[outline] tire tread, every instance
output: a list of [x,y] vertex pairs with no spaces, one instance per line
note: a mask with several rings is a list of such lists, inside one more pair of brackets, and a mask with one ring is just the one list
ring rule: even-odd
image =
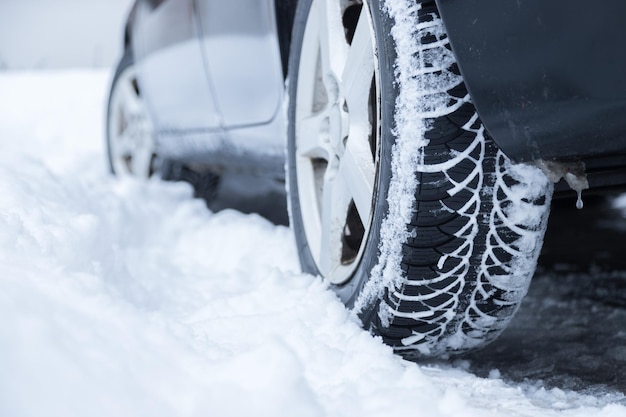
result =
[[[513,204],[509,192],[513,187],[524,186],[523,179],[508,174],[511,163],[500,151],[485,131],[472,104],[456,63],[451,61],[447,70],[421,74],[429,80],[425,85],[439,85],[442,91],[425,92],[424,101],[435,95],[440,103],[442,94],[447,94],[448,112],[426,120],[427,130],[424,136],[428,143],[423,150],[423,163],[416,171],[417,185],[413,218],[407,226],[411,236],[402,247],[402,282],[385,292],[371,326],[385,341],[406,357],[437,356],[471,350],[494,339],[508,323],[526,292],[534,266],[522,272],[521,285],[516,284],[517,277],[509,277],[519,259],[536,257],[536,249],[524,252],[518,244],[523,234],[532,231],[536,246],[540,246],[548,210],[551,190],[546,186],[543,194],[518,202],[543,210],[545,214],[533,225],[518,225],[506,218],[507,207]],[[435,66],[427,61],[437,51],[442,54],[451,49],[446,36],[434,1],[422,1],[416,21],[434,23],[413,32],[427,68]],[[440,164],[452,166],[439,170],[431,168]]]

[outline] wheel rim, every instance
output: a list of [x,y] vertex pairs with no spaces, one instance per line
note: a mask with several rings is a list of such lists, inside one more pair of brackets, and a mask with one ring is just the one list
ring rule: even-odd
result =
[[155,153],[155,144],[152,125],[143,99],[140,94],[135,67],[131,65],[119,75],[112,92],[109,114],[108,138],[111,163],[114,172],[119,175],[147,178],[154,173]]
[[313,0],[305,28],[298,72],[295,120],[295,164],[301,217],[309,248],[319,272],[333,284],[342,284],[350,279],[362,258],[372,219],[380,142],[379,87],[375,36],[368,5],[352,0]]

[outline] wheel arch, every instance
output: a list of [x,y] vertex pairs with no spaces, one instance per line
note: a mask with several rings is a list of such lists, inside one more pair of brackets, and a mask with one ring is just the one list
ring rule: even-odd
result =
[[515,161],[524,161],[560,159],[564,160],[620,154],[626,149],[626,119],[622,116],[626,108],[626,58],[615,51],[622,50],[626,29],[621,20],[626,13],[626,3],[618,0],[607,1],[596,8],[581,0],[506,2],[495,0],[436,0],[461,71],[472,99],[487,129],[502,151]]
[[275,0],[275,8],[278,38],[284,77],[287,77],[289,57],[290,53],[292,32],[293,28],[296,8],[299,0]]
[[123,43],[124,51],[132,49],[132,39],[133,29],[136,21],[137,11],[140,0],[136,0],[133,4],[129,12],[125,23]]

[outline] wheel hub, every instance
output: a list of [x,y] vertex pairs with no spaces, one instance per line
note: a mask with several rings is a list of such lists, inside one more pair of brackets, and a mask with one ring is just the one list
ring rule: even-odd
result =
[[330,142],[336,156],[340,158],[343,156],[347,140],[349,136],[349,114],[338,103],[334,103],[330,111],[329,124]]

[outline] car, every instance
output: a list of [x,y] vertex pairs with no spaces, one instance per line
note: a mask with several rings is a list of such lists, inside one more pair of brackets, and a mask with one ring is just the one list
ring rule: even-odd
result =
[[556,195],[567,192],[565,183],[578,193],[577,206],[582,207],[581,192],[588,188],[598,192],[626,184],[626,58],[622,55],[626,3],[614,0],[592,7],[582,1],[500,0],[136,0],[125,27],[124,52],[113,79],[107,111],[107,149],[112,173],[122,176],[174,178],[180,171],[213,189],[234,174],[265,183],[263,187],[239,185],[240,194],[284,190],[303,272],[321,277],[365,327],[407,359],[445,357],[477,349],[494,340],[512,319],[529,287],[540,252],[556,182]]

